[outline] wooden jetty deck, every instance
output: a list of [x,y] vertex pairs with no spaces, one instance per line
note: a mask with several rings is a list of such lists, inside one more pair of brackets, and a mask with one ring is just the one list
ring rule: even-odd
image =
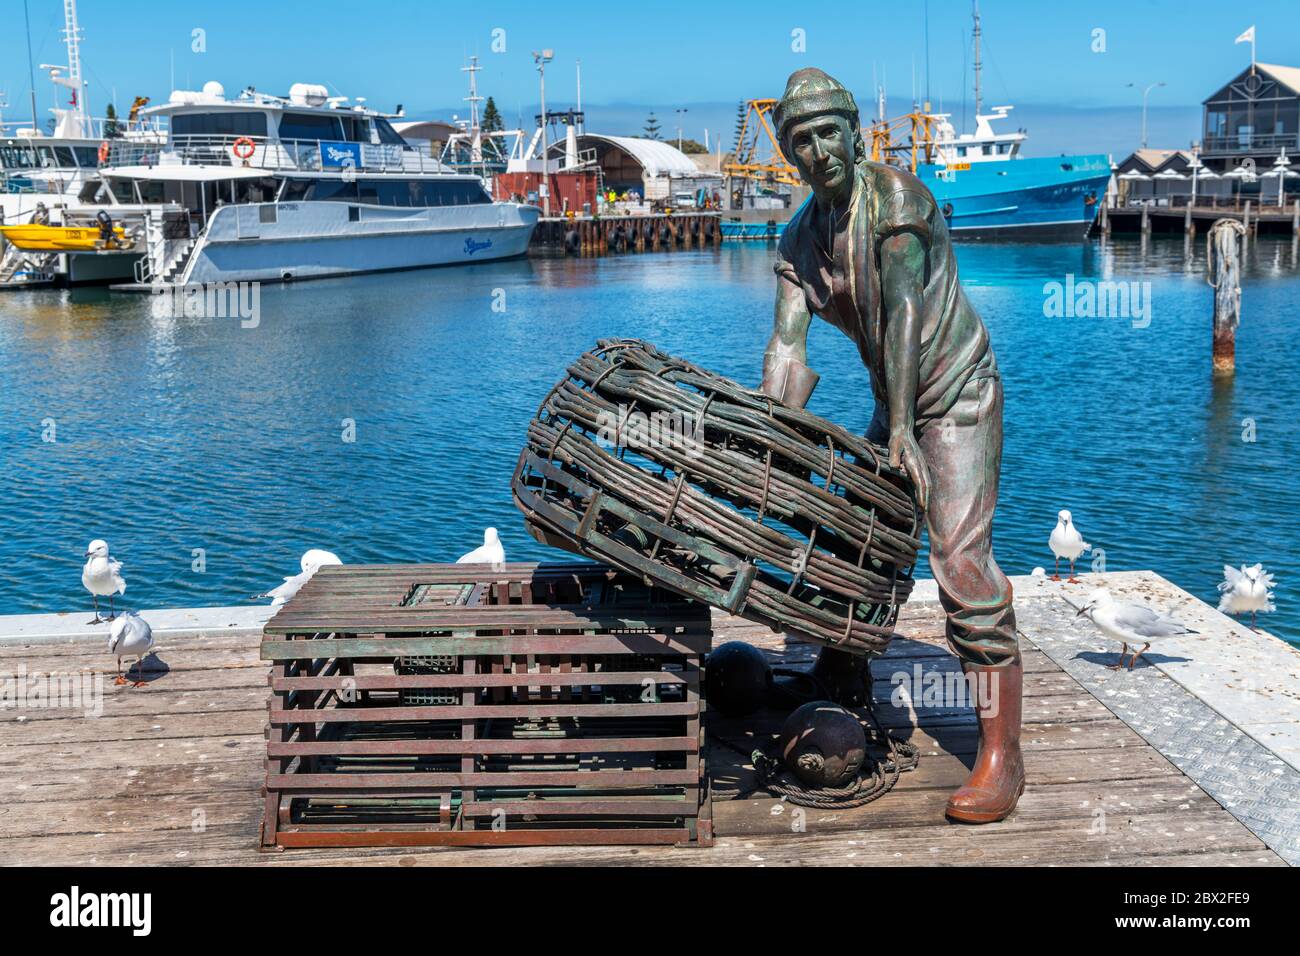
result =
[[1163,206],[1149,205],[1102,208],[1092,228],[1095,235],[1123,234],[1178,233],[1204,234],[1219,219],[1231,219],[1242,223],[1254,234],[1300,236],[1300,200],[1293,200],[1281,206],[1269,203],[1247,202],[1230,205],[1189,205],[1185,203]]
[[[1192,693],[1201,670],[1178,671],[1189,658],[1175,648],[1128,673],[1105,670],[1114,655],[1088,622],[1074,618],[1073,607],[1094,583],[1066,586],[1020,577],[1016,582],[1025,660],[1024,743],[1029,785],[1015,815],[1001,823],[979,827],[948,824],[942,814],[947,794],[961,782],[975,753],[976,729],[970,710],[913,703],[879,708],[884,725],[921,746],[921,765],[880,801],[849,811],[799,811],[752,789],[754,773],[737,751],[714,742],[710,749],[717,842],[712,849],[600,847],[493,849],[258,850],[268,669],[258,655],[259,633],[250,626],[167,632],[159,642],[160,669],[143,688],[112,686],[113,662],[103,650],[103,638],[7,637],[0,619],[0,672],[106,673],[102,716],[58,709],[0,709],[0,774],[6,799],[0,809],[0,861],[25,865],[451,865],[624,864],[647,865],[919,864],[1186,865],[1279,865],[1300,860],[1296,745],[1300,724],[1292,725],[1300,668],[1287,669],[1295,648],[1215,619],[1212,624],[1228,638],[1272,642],[1250,653],[1280,656],[1286,687],[1258,727],[1252,724],[1250,700],[1239,715]],[[889,701],[892,675],[954,670],[958,666],[942,641],[942,612],[923,582],[901,617],[899,638],[875,665],[877,699]],[[716,642],[739,639],[758,645],[774,661],[795,667],[811,662],[815,649],[739,619],[715,616]],[[1208,619],[1218,614],[1151,573],[1106,576],[1111,588],[1151,597]],[[712,720],[713,733],[747,750],[778,728],[782,715],[766,712],[753,721]],[[1261,808],[1230,793],[1235,784],[1259,794],[1257,771],[1284,795]],[[1206,740],[1234,740],[1231,760],[1207,752]],[[1198,745],[1184,748],[1170,729],[1189,730]],[[1281,724],[1276,743],[1269,743],[1272,724]]]

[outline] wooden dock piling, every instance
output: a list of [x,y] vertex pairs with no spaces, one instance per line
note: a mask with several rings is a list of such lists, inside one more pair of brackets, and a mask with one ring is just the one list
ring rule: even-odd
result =
[[1207,282],[1214,290],[1212,353],[1213,374],[1217,376],[1229,376],[1235,373],[1235,334],[1240,318],[1240,284],[1242,251],[1249,226],[1232,219],[1221,219],[1212,226],[1207,239]]
[[632,252],[690,250],[720,245],[721,240],[720,213],[712,211],[692,211],[647,215],[635,215],[616,217],[556,217],[540,220],[530,245],[530,253],[537,255],[572,255],[586,257]]

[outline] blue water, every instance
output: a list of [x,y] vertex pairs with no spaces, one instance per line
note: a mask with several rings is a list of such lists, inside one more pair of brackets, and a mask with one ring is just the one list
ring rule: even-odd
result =
[[[567,363],[602,336],[637,336],[742,380],[756,382],[772,318],[771,248],[736,245],[713,251],[501,263],[265,287],[256,329],[229,319],[153,318],[147,299],[93,289],[0,294],[0,613],[89,608],[79,574],[86,542],[103,536],[124,564],[128,607],[239,603],[297,570],[298,557],[308,546],[333,549],[349,563],[449,560],[479,544],[484,525],[498,526],[510,557],[543,557],[510,500],[509,481],[526,422]],[[1234,381],[1216,386],[1209,375],[1210,291],[1203,279],[1203,241],[1186,253],[1180,240],[1080,245],[961,245],[958,258],[967,289],[990,329],[1006,382],[1006,448],[996,532],[997,557],[1011,574],[1052,565],[1046,542],[1058,509],[1068,506],[1088,541],[1105,550],[1109,570],[1151,568],[1211,602],[1225,563],[1261,562],[1278,574],[1278,609],[1265,626],[1300,642],[1300,599],[1295,594],[1300,496],[1292,470],[1300,461],[1300,350],[1294,345],[1300,286],[1295,245],[1262,239],[1251,248]],[[810,408],[855,429],[865,429],[871,411],[867,378],[849,341],[820,321],[810,339],[810,361],[823,377]],[[1128,318],[1045,318],[1043,285],[1067,276],[1151,282],[1151,324],[1137,329]],[[356,441],[345,443],[343,419],[355,419]],[[1242,441],[1245,418],[1254,420],[1255,442]],[[194,549],[203,549],[206,568],[194,571]]]

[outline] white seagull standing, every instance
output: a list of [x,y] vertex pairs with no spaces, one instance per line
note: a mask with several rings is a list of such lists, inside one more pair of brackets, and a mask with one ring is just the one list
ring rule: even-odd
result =
[[1139,604],[1115,601],[1107,589],[1100,588],[1092,592],[1083,606],[1078,610],[1076,617],[1085,615],[1104,633],[1120,642],[1123,646],[1118,663],[1110,668],[1116,670],[1122,669],[1125,654],[1129,652],[1129,645],[1143,644],[1141,650],[1133,651],[1128,670],[1133,669],[1137,659],[1156,641],[1168,637],[1195,633],[1173,618]]
[[505,564],[505,553],[497,531],[494,527],[485,528],[483,545],[463,555],[457,559],[456,563],[476,564],[481,563],[496,565]]
[[1059,562],[1063,557],[1070,562],[1070,572],[1069,583],[1080,583],[1075,576],[1075,561],[1086,551],[1091,549],[1091,545],[1084,541],[1081,535],[1072,522],[1071,512],[1062,509],[1058,514],[1058,522],[1049,538],[1049,544],[1056,558],[1056,563],[1052,581],[1060,581],[1059,570]]
[[341,559],[331,552],[320,549],[310,549],[302,555],[300,562],[301,572],[297,575],[285,577],[284,582],[275,588],[262,594],[254,595],[254,599],[272,598],[271,607],[280,607],[294,597],[320,567],[331,565],[343,565]]
[[[113,621],[110,630],[109,649],[117,658],[117,675],[114,683],[121,686],[130,683],[123,675],[121,662],[123,657],[136,657],[137,672],[141,671],[143,657],[151,653],[154,647],[154,641],[150,625],[134,611],[128,611]],[[145,682],[138,679],[132,683],[137,687],[145,686]]]
[[[110,556],[108,543],[100,538],[90,542],[84,555],[87,559],[83,569],[82,580],[84,586],[93,596],[95,618],[88,624],[97,624],[112,620],[116,617],[113,601],[113,594],[125,594],[126,584],[121,574],[121,563]],[[110,600],[110,614],[108,618],[102,618],[98,609],[98,596],[108,596]]]
[[1251,617],[1251,630],[1255,629],[1257,613],[1261,611],[1268,613],[1276,610],[1271,589],[1275,584],[1273,575],[1263,569],[1260,563],[1249,567],[1243,564],[1239,569],[1224,565],[1224,581],[1217,586],[1222,594],[1218,607],[1221,612],[1237,615],[1250,611]]

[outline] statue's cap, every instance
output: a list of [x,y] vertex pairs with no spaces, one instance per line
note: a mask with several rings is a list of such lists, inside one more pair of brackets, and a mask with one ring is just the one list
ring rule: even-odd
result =
[[828,113],[838,113],[856,121],[858,117],[858,110],[850,90],[819,68],[803,68],[792,73],[788,79],[784,94],[773,111],[778,141],[783,142],[788,128],[792,125],[813,116]]

